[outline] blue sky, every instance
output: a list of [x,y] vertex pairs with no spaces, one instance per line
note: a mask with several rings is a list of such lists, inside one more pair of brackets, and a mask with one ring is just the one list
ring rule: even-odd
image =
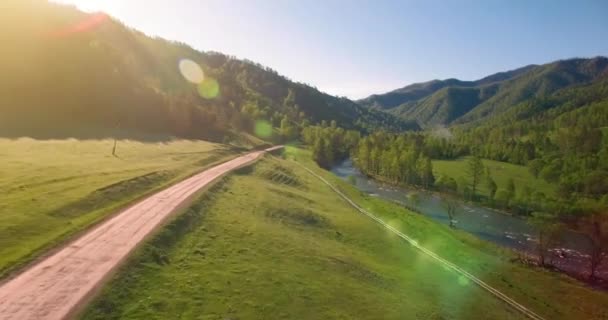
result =
[[444,1],[272,0],[244,0],[57,0],[74,4],[87,11],[102,10],[131,26],[148,34],[181,41],[201,50],[211,50],[249,59],[270,67],[294,80],[307,83],[332,94],[361,98],[373,93],[381,93],[415,82],[449,78],[470,80],[529,64],[538,64],[566,58],[608,55],[608,0],[553,1],[527,0]]

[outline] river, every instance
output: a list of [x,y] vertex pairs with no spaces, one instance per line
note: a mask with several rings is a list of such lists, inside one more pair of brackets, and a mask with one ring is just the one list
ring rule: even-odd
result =
[[[537,230],[523,218],[510,215],[506,213],[467,203],[463,203],[457,210],[455,218],[455,227],[465,231],[487,241],[523,252],[534,254],[537,244]],[[339,177],[345,180],[352,176],[356,177],[356,187],[361,191],[370,195],[405,204],[412,207],[407,198],[408,193],[415,192],[419,193],[420,201],[415,207],[420,213],[442,224],[449,224],[449,220],[442,204],[442,198],[438,194],[384,184],[367,177],[354,167],[352,161],[348,159],[330,170]],[[587,253],[589,249],[589,240],[581,234],[571,231],[564,231],[561,235],[558,246],[549,250],[553,253],[550,258],[556,267],[566,272],[576,274],[587,273],[589,266],[589,257]],[[608,279],[608,262],[605,262],[598,272],[602,278]]]

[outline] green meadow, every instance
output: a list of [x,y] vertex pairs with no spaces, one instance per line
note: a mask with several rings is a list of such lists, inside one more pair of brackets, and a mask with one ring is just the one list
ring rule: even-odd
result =
[[117,157],[112,155],[113,140],[78,140],[74,139],[58,140],[36,140],[28,138],[0,139],[0,198],[0,278],[8,273],[63,240],[139,198],[198,171],[212,164],[236,155],[237,150],[226,146],[202,141],[172,140],[165,142],[141,142],[129,140],[119,140],[117,144]]
[[601,319],[608,316],[608,295],[588,288],[560,274],[538,269],[531,269],[510,261],[514,254],[465,233],[443,226],[392,203],[362,194],[347,183],[320,169],[312,162],[308,151],[289,147],[284,160],[268,156],[252,167],[244,168],[220,181],[189,208],[156,234],[130,258],[82,315],[83,319],[438,319],[525,319],[522,315],[459,275],[442,267],[393,234],[352,208],[327,186],[300,167],[298,162],[324,176],[355,201],[393,226],[415,238],[422,245],[466,269],[548,319]]
[[[539,191],[548,196],[554,194],[555,190],[555,186],[539,178],[535,178],[528,170],[525,166],[490,160],[482,159],[485,168],[489,168],[491,176],[495,181],[499,190],[506,189],[509,179],[513,179],[514,184],[516,188],[516,193],[522,190],[524,186],[529,186],[534,191]],[[463,179],[468,180],[467,171],[467,157],[454,160],[432,160],[434,174],[437,178],[442,175],[446,175],[455,179]],[[479,193],[485,196],[489,196],[489,192],[483,180],[478,187]]]

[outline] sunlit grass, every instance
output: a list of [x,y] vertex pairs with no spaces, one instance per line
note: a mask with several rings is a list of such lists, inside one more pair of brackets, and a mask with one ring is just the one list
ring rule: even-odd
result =
[[[483,162],[484,166],[490,169],[491,176],[496,182],[498,189],[506,189],[509,179],[513,179],[517,193],[524,188],[524,186],[530,187],[534,191],[540,191],[549,196],[554,194],[555,186],[539,178],[535,178],[528,170],[525,166],[484,159]],[[454,160],[433,160],[433,170],[436,178],[442,175],[446,175],[455,179],[464,179],[468,182],[467,169],[467,165],[466,158]],[[485,181],[481,181],[478,187],[479,192],[484,196],[488,196],[489,192],[484,182]]]
[[117,144],[117,157],[112,156],[113,140],[36,140],[23,138],[15,140],[0,139],[0,156],[2,160],[0,167],[0,250],[0,276],[9,268],[27,260],[43,249],[99,219],[121,206],[161,186],[193,173],[214,162],[235,154],[221,145],[200,141],[177,140],[164,143],[149,143],[121,140]]
[[[264,160],[252,169],[242,170],[198,203],[185,216],[197,215],[197,219],[186,232],[176,233],[172,226],[166,229],[135,255],[86,312],[84,319],[200,319],[510,319],[525,318],[466,279],[424,255],[415,248],[350,207],[326,186],[290,160],[273,159]],[[588,289],[560,275],[531,269],[509,262],[510,253],[463,232],[455,231],[386,201],[363,195],[347,183],[316,167],[307,151],[290,147],[288,157],[299,161],[331,181],[358,203],[400,230],[417,239],[417,243],[468,270],[549,319],[597,318],[604,314],[608,296]],[[156,258],[160,255],[168,258],[159,263]]]

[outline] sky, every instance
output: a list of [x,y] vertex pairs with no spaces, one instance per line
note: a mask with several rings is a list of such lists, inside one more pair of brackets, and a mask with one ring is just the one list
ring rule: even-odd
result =
[[608,56],[608,0],[572,0],[480,0],[412,1],[366,0],[62,0],[56,2],[71,3],[86,11],[104,11],[126,24],[147,34],[186,43],[198,50],[220,52],[260,63],[273,69],[295,81],[306,83],[332,94],[357,99],[376,93],[382,93],[413,83],[436,79],[457,78],[463,80],[475,80],[490,74],[532,64],[538,64],[574,57]]

